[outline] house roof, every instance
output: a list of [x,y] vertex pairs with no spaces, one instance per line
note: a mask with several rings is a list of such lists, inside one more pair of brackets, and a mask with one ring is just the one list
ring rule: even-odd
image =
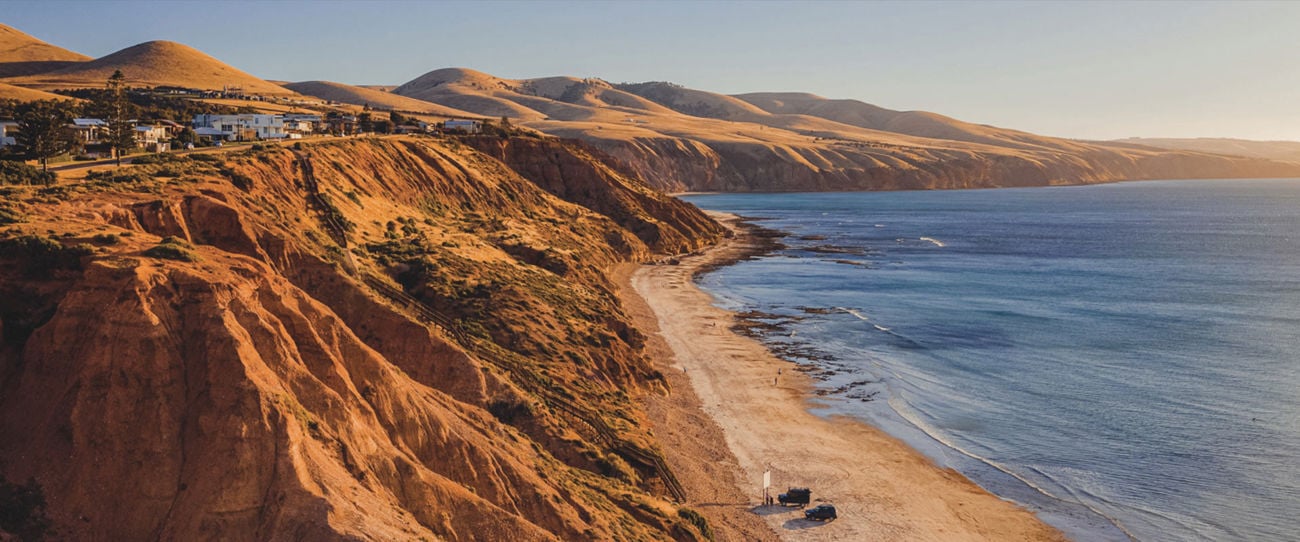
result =
[[104,120],[100,119],[88,118],[74,118],[72,123],[76,126],[107,126],[107,124]]

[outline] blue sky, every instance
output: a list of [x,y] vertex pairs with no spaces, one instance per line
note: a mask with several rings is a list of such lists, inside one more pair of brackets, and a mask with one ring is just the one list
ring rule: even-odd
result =
[[1109,139],[1125,137],[1228,137],[1300,140],[1300,2],[774,2],[613,2],[340,2],[149,2],[0,0],[0,22],[62,47],[96,57],[151,39],[183,42],[262,78],[295,81],[321,79],[357,84],[400,84],[430,70],[452,66],[467,67],[508,78],[566,75],[603,78],[612,82],[664,80],[714,92],[804,91],[835,98],[852,98],[894,109],[935,111],[965,120],[1066,137]]

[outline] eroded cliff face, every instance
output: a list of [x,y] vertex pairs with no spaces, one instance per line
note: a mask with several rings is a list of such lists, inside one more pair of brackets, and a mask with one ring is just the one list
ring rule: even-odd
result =
[[820,140],[803,146],[756,142],[716,141],[675,138],[607,139],[588,133],[583,140],[619,159],[654,187],[669,192],[696,191],[757,192],[851,190],[948,189],[1063,185],[1153,179],[1276,177],[1300,176],[1300,164],[1255,158],[1156,149],[1133,146],[1122,148],[1098,144],[1080,144],[1069,152],[1044,150],[1012,150],[993,148],[977,151],[943,147],[905,146],[866,142]]
[[646,190],[587,151],[555,142],[507,140],[477,151],[454,141],[390,139],[351,141],[236,153],[136,167],[137,176],[39,189],[9,189],[5,197],[6,227],[0,242],[0,472],[9,480],[36,479],[46,495],[53,538],[70,540],[207,539],[504,540],[697,539],[700,531],[679,519],[670,501],[675,485],[646,431],[636,397],[664,390],[604,275],[617,262],[645,260],[657,252],[690,251],[719,238],[723,230],[692,207]]

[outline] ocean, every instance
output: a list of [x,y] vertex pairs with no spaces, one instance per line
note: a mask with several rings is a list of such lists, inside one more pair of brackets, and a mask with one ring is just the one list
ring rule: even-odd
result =
[[764,227],[787,233],[783,249],[702,275],[697,282],[723,306],[770,325],[763,339],[819,380],[818,412],[849,414],[880,427],[1002,497],[1021,503],[1077,540],[1296,540],[1300,535],[1300,209],[1300,180],[1208,180],[1138,182],[1076,187],[914,192],[692,195],[684,198],[702,208],[737,213]]

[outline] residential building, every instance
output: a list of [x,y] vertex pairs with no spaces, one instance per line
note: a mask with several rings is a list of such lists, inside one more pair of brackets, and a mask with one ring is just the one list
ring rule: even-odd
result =
[[184,127],[183,125],[167,119],[160,119],[154,123],[154,126],[158,127],[164,130],[166,138],[173,138],[180,134]]
[[94,144],[99,142],[101,136],[107,132],[108,126],[107,122],[101,119],[89,118],[74,118],[71,126],[76,132],[81,143],[86,144]]
[[476,120],[462,120],[452,119],[444,122],[443,126],[445,131],[461,131],[472,134],[481,132],[481,122]]
[[145,125],[138,125],[134,127],[135,134],[135,138],[138,145],[151,152],[166,152],[170,147],[168,130],[163,126],[157,125],[153,126]]
[[15,135],[17,131],[18,123],[12,120],[0,120],[0,147],[3,147],[16,144]]
[[284,114],[283,117],[285,130],[291,137],[295,134],[309,134],[315,132],[317,128],[322,122],[321,116],[312,114]]
[[206,135],[199,129],[208,128],[208,134],[213,134],[212,130],[219,130],[225,140],[240,141],[245,141],[257,139],[282,139],[287,137],[284,126],[284,118],[279,115],[253,114],[221,115],[211,114],[202,114],[194,117],[193,126],[200,135]]
[[353,115],[329,114],[325,119],[330,133],[341,135],[351,135],[359,133],[359,120],[357,116]]

